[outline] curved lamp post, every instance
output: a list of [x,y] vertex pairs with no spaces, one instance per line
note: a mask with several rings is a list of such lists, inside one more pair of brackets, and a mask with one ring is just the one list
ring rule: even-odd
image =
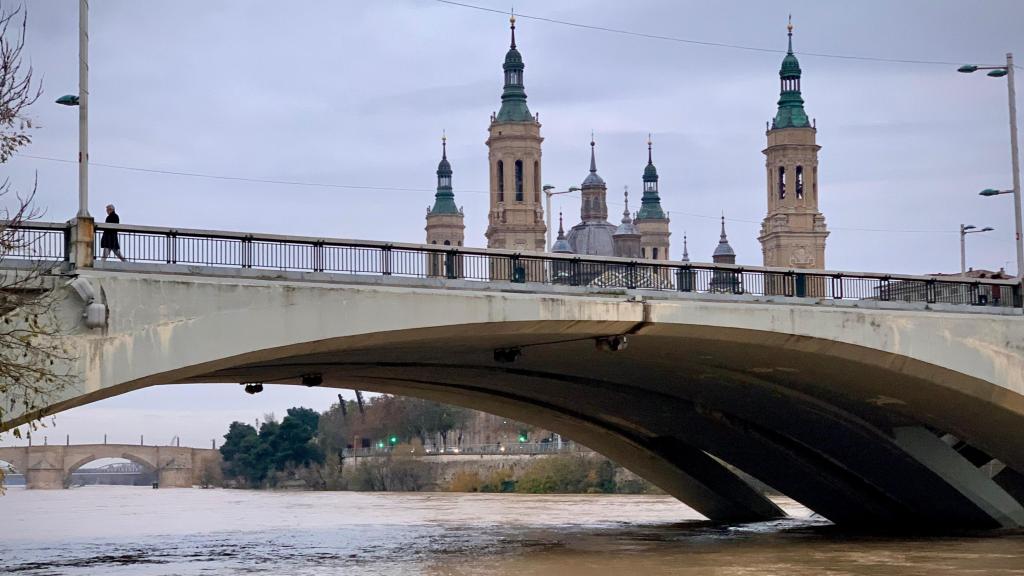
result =
[[965,239],[967,234],[978,233],[993,231],[995,228],[987,227],[979,229],[973,225],[968,225],[960,224],[960,252],[961,274],[963,276],[966,272],[966,260]]
[[992,196],[1010,193],[1014,195],[1015,224],[1016,228],[1017,276],[1024,280],[1024,240],[1022,234],[1020,166],[1017,130],[1016,107],[1014,80],[1014,66],[1012,53],[1006,53],[1006,66],[988,66],[966,65],[960,67],[958,71],[964,73],[971,73],[981,70],[988,70],[987,76],[998,78],[1006,76],[1008,83],[1009,111],[1013,189],[1009,190],[986,189],[979,194],[983,196]]
[[547,238],[546,251],[550,252],[552,248],[552,232],[551,209],[551,197],[555,195],[565,194],[579,191],[580,189],[574,186],[564,191],[555,191],[555,186],[545,185],[543,187],[543,191],[546,197],[546,225],[547,229],[546,234]]

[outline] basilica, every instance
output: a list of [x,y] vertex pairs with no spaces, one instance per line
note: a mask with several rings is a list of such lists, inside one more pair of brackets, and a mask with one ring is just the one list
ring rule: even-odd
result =
[[[578,188],[581,196],[580,221],[566,230],[560,213],[557,239],[548,247],[541,183],[542,151],[539,116],[529,112],[524,82],[524,62],[515,40],[515,17],[511,18],[511,43],[503,64],[504,82],[500,110],[490,118],[488,145],[490,206],[486,234],[488,248],[658,260],[670,260],[670,219],[662,206],[651,138],[647,142],[648,160],[642,175],[642,194],[637,212],[630,213],[628,191],[624,195],[625,207],[619,225],[608,221],[607,186],[597,171],[596,142],[591,138],[590,170]],[[800,87],[801,69],[792,47],[792,23],[788,27],[788,48],[780,70],[780,95],[777,113],[767,127],[766,168],[767,209],[759,237],[764,266],[823,270],[827,231],[824,217],[818,209],[818,183],[816,125],[806,114]],[[451,165],[447,157],[446,142],[442,138],[442,158],[437,171],[437,189],[433,206],[428,208],[426,218],[426,243],[460,246],[464,245],[464,213],[455,205]],[[712,262],[734,264],[737,256],[728,242],[723,215],[719,242],[712,255]],[[688,246],[684,236],[682,261],[689,262]]]

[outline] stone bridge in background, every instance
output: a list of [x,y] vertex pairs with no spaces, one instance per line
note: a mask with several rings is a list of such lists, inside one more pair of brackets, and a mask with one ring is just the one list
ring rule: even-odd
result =
[[156,473],[160,487],[189,487],[199,484],[204,465],[208,462],[220,463],[220,454],[218,450],[170,446],[154,446],[111,444],[95,444],[91,445],[54,445],[15,447],[0,447],[0,460],[10,464],[13,472],[24,474],[27,489],[59,489],[68,487],[73,473],[86,464],[101,459],[116,458],[128,460],[141,466],[144,470]]
[[[39,228],[40,245],[59,232],[54,253],[26,255],[59,259],[52,278],[62,299],[59,312],[78,359],[71,368],[78,383],[50,401],[43,412],[52,413],[149,386],[180,383],[260,383],[350,388],[422,397],[499,414],[549,429],[590,447],[649,480],[714,521],[750,521],[781,517],[783,512],[745,479],[750,476],[838,523],[873,526],[1024,527],[1024,333],[1018,285],[1009,282],[625,260],[382,243],[117,226],[128,263],[91,261],[93,230]],[[37,414],[10,415],[0,429],[10,428]]]

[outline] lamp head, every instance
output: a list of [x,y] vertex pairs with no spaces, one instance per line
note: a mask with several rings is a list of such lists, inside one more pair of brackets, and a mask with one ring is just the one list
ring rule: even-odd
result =
[[65,95],[58,98],[55,102],[62,105],[71,106],[79,106],[79,95]]
[[995,69],[988,72],[987,75],[988,76],[997,78],[1006,76],[1008,74],[1008,70],[1005,68],[1001,68],[999,69]]
[[972,73],[978,70],[978,65],[964,65],[958,68],[958,72],[965,73]]
[[979,192],[979,195],[984,196],[994,196],[1000,194],[999,190],[988,188],[990,189],[984,189],[983,191]]
[[976,226],[974,225],[961,225],[961,230],[971,230],[976,228]]
[[991,227],[985,227],[980,230],[980,232],[994,231],[995,229]]

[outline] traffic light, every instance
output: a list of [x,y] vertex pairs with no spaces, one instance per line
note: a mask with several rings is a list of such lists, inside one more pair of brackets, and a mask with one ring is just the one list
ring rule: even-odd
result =
[[521,443],[526,443],[528,440],[528,434],[527,430],[523,429],[519,431],[518,441]]
[[389,437],[389,442],[392,446],[398,443],[398,437],[393,435]]

